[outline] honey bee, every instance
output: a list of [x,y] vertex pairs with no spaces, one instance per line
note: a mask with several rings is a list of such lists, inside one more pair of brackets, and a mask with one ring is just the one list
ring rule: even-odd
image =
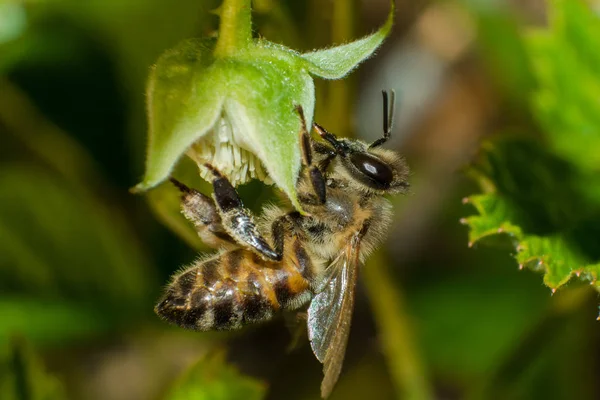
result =
[[394,152],[380,147],[390,136],[393,113],[393,93],[390,107],[387,92],[383,90],[384,110],[383,136],[370,145],[358,140],[337,138],[315,122],[314,127],[323,140],[313,140],[309,135],[301,107],[295,107],[301,122],[300,140],[303,164],[297,184],[298,197],[305,213],[274,206],[266,207],[260,218],[256,218],[246,209],[234,188],[222,174],[210,165],[205,165],[213,174],[213,199],[172,179],[182,193],[182,213],[193,224],[204,242],[221,250],[212,256],[196,261],[173,277],[155,311],[163,319],[187,329],[206,331],[238,329],[244,325],[269,320],[277,311],[298,309],[308,303],[307,317],[308,335],[314,355],[323,364],[324,377],[321,387],[321,395],[326,398],[331,392],[340,374],[349,332],[359,265],[383,238],[391,218],[391,204],[382,196],[408,191],[408,168],[404,160]]

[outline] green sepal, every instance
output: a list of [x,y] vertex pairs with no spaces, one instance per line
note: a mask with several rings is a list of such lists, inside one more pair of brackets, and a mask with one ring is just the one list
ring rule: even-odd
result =
[[178,160],[193,143],[208,133],[219,117],[223,102],[223,92],[215,83],[223,80],[220,70],[214,66],[212,53],[215,42],[213,39],[190,39],[181,43],[176,47],[165,52],[152,68],[148,81],[147,94],[147,107],[149,127],[146,169],[143,181],[135,187],[135,190],[147,190],[159,184],[167,178]]
[[[195,144],[218,131],[217,123],[222,120],[232,128],[234,145],[257,156],[275,184],[286,193],[296,208],[301,208],[297,198],[296,183],[301,165],[299,134],[301,128],[299,116],[295,111],[296,105],[303,108],[308,129],[311,125],[315,103],[314,85],[311,74],[330,79],[341,78],[372,54],[390,32],[393,21],[394,5],[384,26],[373,34],[354,42],[321,51],[303,54],[262,39],[254,40],[235,51],[228,50],[225,56],[215,51],[215,39],[188,40],[162,55],[151,71],[148,86],[148,107],[149,129],[148,151],[145,177],[135,190],[144,190],[154,187],[169,177],[179,158]],[[245,177],[238,181],[245,182]]]
[[386,21],[382,27],[372,34],[360,39],[346,44],[302,54],[301,57],[307,61],[308,70],[314,75],[327,79],[340,79],[346,76],[362,62],[372,56],[376,50],[390,33],[394,21],[395,7],[395,2],[391,1],[391,8]]

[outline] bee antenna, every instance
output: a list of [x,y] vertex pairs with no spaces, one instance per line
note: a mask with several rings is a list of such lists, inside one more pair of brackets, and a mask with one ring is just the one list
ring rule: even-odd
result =
[[390,91],[390,95],[391,99],[388,98],[388,92],[385,90],[382,91],[383,101],[383,136],[372,143],[369,147],[370,148],[378,147],[384,143],[390,138],[394,116],[395,100],[395,91],[393,90]]
[[313,125],[315,129],[323,139],[330,143],[334,148],[337,154],[346,155],[346,147],[343,143],[339,141],[335,135],[329,132],[324,128],[315,122]]

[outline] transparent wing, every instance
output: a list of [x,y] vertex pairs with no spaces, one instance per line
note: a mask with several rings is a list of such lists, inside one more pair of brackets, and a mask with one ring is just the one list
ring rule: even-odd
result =
[[324,377],[321,386],[321,395],[325,398],[330,394],[340,374],[350,329],[358,267],[360,239],[357,234],[345,248],[341,257],[337,257],[328,268],[332,269],[331,278],[317,295],[312,300],[308,310],[308,332],[313,352],[317,358],[323,365]]

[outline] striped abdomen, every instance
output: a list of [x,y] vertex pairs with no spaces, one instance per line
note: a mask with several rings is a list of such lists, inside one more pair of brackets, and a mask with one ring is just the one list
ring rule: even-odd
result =
[[243,249],[228,251],[198,263],[174,277],[173,282],[169,285],[163,298],[155,309],[157,314],[168,321],[188,329],[203,330],[214,330],[236,329],[246,324],[268,320],[277,310],[297,308],[310,299],[311,295],[310,286],[316,274],[314,266],[304,249],[296,241],[286,253],[281,262],[266,262],[251,251]]

